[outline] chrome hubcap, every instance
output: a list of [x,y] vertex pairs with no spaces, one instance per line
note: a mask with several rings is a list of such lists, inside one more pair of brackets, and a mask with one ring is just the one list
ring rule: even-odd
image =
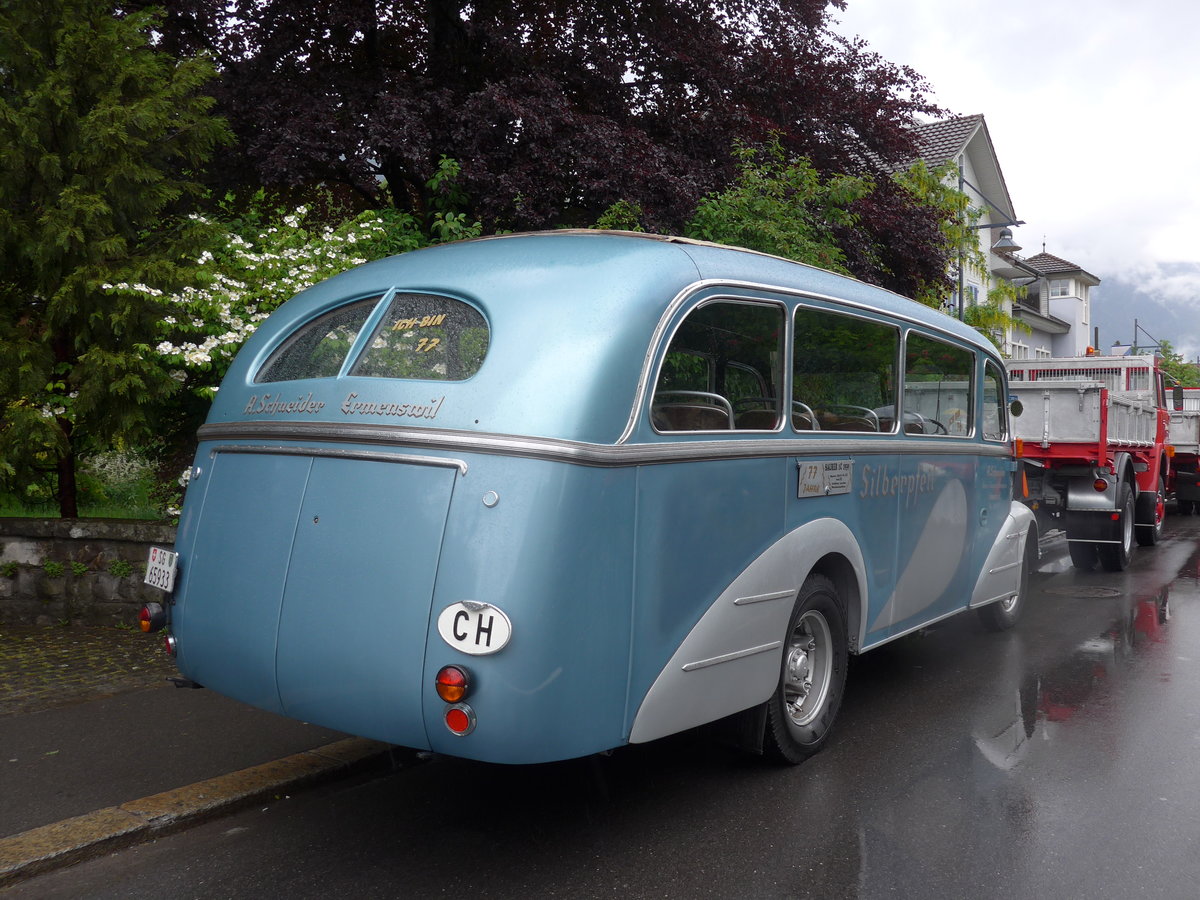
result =
[[832,677],[832,643],[828,623],[820,613],[811,610],[803,614],[790,635],[784,667],[783,697],[788,716],[794,725],[803,726],[812,722],[823,708]]

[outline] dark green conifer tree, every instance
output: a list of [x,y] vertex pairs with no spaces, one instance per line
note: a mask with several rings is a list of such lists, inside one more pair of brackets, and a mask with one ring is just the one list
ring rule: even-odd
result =
[[156,403],[173,391],[174,383],[149,351],[163,309],[150,298],[106,290],[105,284],[142,281],[157,285],[177,284],[188,253],[196,250],[197,225],[185,215],[200,190],[196,175],[217,145],[230,140],[226,124],[211,113],[212,100],[200,92],[214,70],[205,59],[178,59],[154,47],[157,14],[145,11],[128,14],[107,0],[8,0],[0,5],[0,413],[0,485],[12,493],[40,480],[53,487],[62,516],[77,516],[75,461],[80,452],[144,438]]

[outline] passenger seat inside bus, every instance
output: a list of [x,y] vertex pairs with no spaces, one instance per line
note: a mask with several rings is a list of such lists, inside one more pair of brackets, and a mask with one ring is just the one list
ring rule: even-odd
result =
[[726,430],[733,428],[734,424],[726,411],[717,407],[694,404],[666,404],[653,407],[654,424],[659,430],[670,431],[693,431]]

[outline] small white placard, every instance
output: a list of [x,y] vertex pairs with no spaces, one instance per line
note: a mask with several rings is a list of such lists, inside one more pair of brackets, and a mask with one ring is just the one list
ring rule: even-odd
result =
[[834,460],[800,461],[798,465],[799,480],[798,493],[799,498],[846,494],[850,492],[853,479],[853,459]]

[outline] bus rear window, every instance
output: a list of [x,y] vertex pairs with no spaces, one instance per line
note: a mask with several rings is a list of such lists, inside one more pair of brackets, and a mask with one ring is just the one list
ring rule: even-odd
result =
[[381,298],[377,296],[337,308],[302,326],[283,343],[270,357],[255,380],[260,383],[316,378],[334,377],[338,374],[363,325]]
[[[439,380],[464,380],[477,372],[488,349],[489,331],[483,316],[470,305],[445,297],[409,293],[394,295],[371,336],[350,367],[348,375],[385,378]],[[339,376],[347,364],[347,360],[380,300],[378,296],[341,306],[301,326],[269,358],[255,380],[260,383]]]
[[467,379],[478,371],[488,350],[489,330],[483,316],[468,304],[447,297],[408,293],[396,295],[363,352],[348,374],[357,376],[457,381]]

